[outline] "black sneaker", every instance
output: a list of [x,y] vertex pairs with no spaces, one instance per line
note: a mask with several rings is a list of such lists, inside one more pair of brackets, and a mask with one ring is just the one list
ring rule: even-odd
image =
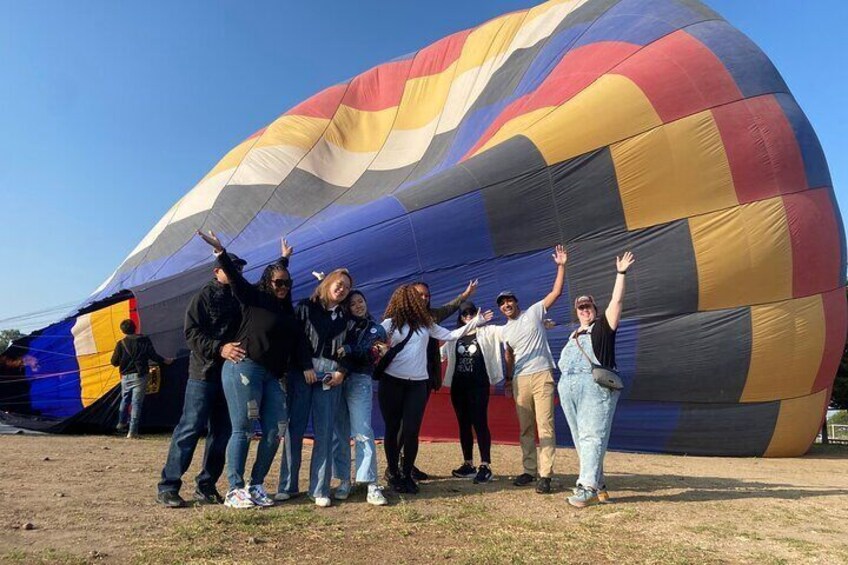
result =
[[473,483],[476,484],[486,483],[491,480],[493,475],[488,465],[479,465],[476,475],[473,480]]
[[401,479],[405,487],[405,492],[412,494],[416,494],[419,492],[419,488],[414,478],[414,473],[406,476]]
[[157,503],[169,508],[179,508],[184,506],[185,502],[177,492],[169,491],[162,492],[159,492],[157,496]]
[[426,481],[430,479],[429,475],[421,470],[415,466],[413,466],[411,474],[411,478],[417,481]]
[[470,478],[474,477],[477,473],[477,469],[472,465],[466,462],[459,467],[459,468],[452,470],[452,476],[458,478]]
[[513,483],[516,486],[521,487],[526,486],[537,480],[534,476],[527,473],[523,473],[516,478]]
[[408,492],[406,483],[399,475],[392,474],[387,472],[387,484],[391,487],[394,492],[399,493],[404,493]]
[[224,500],[222,496],[215,489],[203,490],[197,489],[194,494],[194,499],[201,504],[207,504],[212,505],[219,504],[223,504]]
[[536,487],[536,493],[541,494],[551,494],[551,478],[540,478]]

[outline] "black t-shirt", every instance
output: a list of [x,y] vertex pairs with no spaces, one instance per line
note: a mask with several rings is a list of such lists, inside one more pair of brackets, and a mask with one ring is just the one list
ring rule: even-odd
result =
[[604,367],[611,368],[615,368],[615,343],[616,331],[610,328],[605,313],[593,323],[591,335],[593,350],[598,360]]
[[478,343],[476,334],[465,335],[456,341],[456,361],[453,382],[458,383],[488,384],[489,383],[482,352]]

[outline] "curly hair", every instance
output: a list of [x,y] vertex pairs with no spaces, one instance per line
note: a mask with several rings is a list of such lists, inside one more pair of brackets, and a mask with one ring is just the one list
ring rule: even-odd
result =
[[[261,292],[275,296],[274,289],[271,283],[271,281],[275,272],[282,272],[286,274],[291,278],[289,270],[279,261],[266,266],[256,286]],[[292,288],[290,286],[289,291],[284,299],[282,300],[285,309],[293,309],[291,296],[292,294]]]
[[434,321],[429,310],[412,284],[407,284],[399,287],[393,292],[386,309],[384,317],[392,320],[391,330],[393,331],[407,324],[412,332],[421,328],[433,326]]
[[343,276],[347,278],[352,288],[354,282],[350,272],[345,268],[338,268],[326,275],[316,287],[311,296],[310,300],[315,303],[319,303],[326,308],[330,301],[329,299],[330,287]]

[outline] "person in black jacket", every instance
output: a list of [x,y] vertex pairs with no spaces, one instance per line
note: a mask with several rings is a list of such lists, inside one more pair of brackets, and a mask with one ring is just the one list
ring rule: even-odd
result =
[[117,343],[111,359],[111,364],[119,368],[121,379],[121,398],[117,428],[120,432],[127,428],[127,420],[129,420],[129,430],[126,438],[132,439],[138,437],[138,431],[142,408],[149,378],[149,362],[154,361],[161,364],[170,364],[173,360],[164,358],[158,354],[147,336],[140,334],[136,334],[136,323],[129,318],[121,322],[120,329],[126,336]]
[[377,453],[372,423],[373,385],[372,381],[375,361],[375,351],[386,349],[388,339],[385,329],[373,319],[369,312],[365,296],[361,291],[354,289],[349,294],[347,302],[351,320],[350,331],[353,338],[337,352],[340,356],[350,358],[351,370],[344,381],[336,417],[333,445],[334,460],[333,465],[333,475],[341,481],[334,493],[334,498],[342,500],[347,499],[351,491],[351,437],[355,442],[355,482],[367,485],[367,503],[378,506],[386,505],[387,501],[377,483]]
[[[245,351],[245,357],[239,361],[226,360],[222,369],[222,383],[232,426],[232,432],[227,449],[227,462],[229,489],[223,504],[232,508],[249,508],[255,506],[270,506],[274,504],[264,487],[264,481],[287,426],[287,412],[284,384],[281,380],[291,364],[302,366],[308,356],[302,334],[294,320],[290,292],[292,282],[288,268],[288,258],[292,250],[283,239],[283,259],[267,267],[256,286],[248,282],[233,264],[218,238],[211,231],[207,234],[197,232],[215,251],[219,264],[230,280],[232,291],[239,303],[241,311],[241,320],[235,339]],[[249,486],[245,484],[244,474],[253,424],[258,419],[261,425],[262,433],[251,474]]]
[[311,463],[309,494],[319,508],[330,506],[330,485],[333,461],[333,434],[337,410],[345,377],[350,372],[352,361],[347,357],[339,357],[339,350],[354,337],[348,316],[342,304],[346,299],[354,282],[347,269],[338,269],[325,276],[309,299],[301,301],[296,307],[296,318],[305,336],[309,351],[302,371],[292,370],[288,376],[288,398],[291,418],[280,469],[280,480],[275,500],[286,500],[298,492],[299,475],[303,437],[311,414],[314,436]]
[[[201,471],[196,478],[195,500],[204,504],[220,504],[224,501],[215,486],[224,469],[226,449],[231,433],[229,413],[221,382],[221,370],[225,360],[241,361],[246,353],[239,343],[233,340],[240,324],[240,306],[230,288],[230,281],[223,269],[217,266],[213,270],[213,278],[191,299],[185,315],[184,334],[190,351],[189,376],[186,386],[182,415],[173,433],[166,461],[158,487],[157,501],[167,507],[180,507],[185,504],[179,493],[183,476],[190,466],[199,438],[206,432],[205,447]],[[246,262],[234,254],[229,252],[230,260],[238,271],[242,270]]]

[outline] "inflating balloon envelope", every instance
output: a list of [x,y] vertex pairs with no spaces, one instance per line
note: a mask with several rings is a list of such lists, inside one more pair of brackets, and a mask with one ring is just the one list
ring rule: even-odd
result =
[[[181,328],[186,301],[210,276],[211,257],[205,245],[193,236],[198,228],[214,230],[231,250],[246,258],[252,278],[279,252],[279,237],[284,234],[297,250],[292,261],[296,297],[308,295],[314,282],[309,273],[347,265],[378,313],[396,284],[417,279],[429,281],[437,300],[453,298],[471,277],[481,279],[476,302],[491,306],[499,289],[514,289],[525,306],[542,297],[552,282],[549,248],[561,241],[568,247],[567,294],[593,292],[602,304],[612,287],[615,255],[628,248],[639,258],[628,278],[628,294],[617,346],[618,365],[627,381],[610,442],[612,448],[702,454],[787,456],[804,453],[814,439],[827,404],[846,335],[845,240],[826,162],[814,131],[772,63],[750,40],[697,0],[551,1],[455,34],[316,94],[234,148],[161,219],[77,314],[18,343],[12,354],[34,356],[38,362],[0,385],[0,406],[19,424],[56,430],[106,427],[111,421],[119,376],[108,363],[121,319],[134,316],[166,356],[185,349]],[[179,416],[186,360],[167,369],[160,393],[148,397],[145,425],[172,426]],[[548,335],[555,355],[562,347],[571,314],[567,295],[549,315],[562,323]],[[453,422],[445,402],[443,414],[432,410],[428,418]],[[557,420],[559,442],[570,440],[564,420]]]

